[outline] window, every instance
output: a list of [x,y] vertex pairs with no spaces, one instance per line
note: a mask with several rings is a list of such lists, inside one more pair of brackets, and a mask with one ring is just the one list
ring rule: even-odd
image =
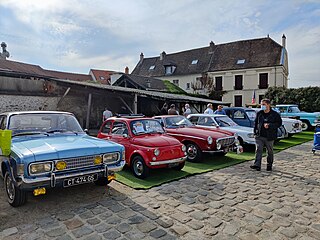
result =
[[155,69],[155,65],[153,65],[149,67],[149,70],[154,70]]
[[169,66],[165,66],[165,73],[166,75],[170,75],[173,74],[174,70],[175,72],[176,67],[171,65]]
[[128,130],[126,124],[123,122],[114,122],[112,130],[112,134],[117,135],[119,135],[128,134]]
[[208,126],[214,126],[215,124],[214,120],[210,117],[201,117],[199,120],[199,125]]
[[237,64],[244,64],[245,63],[245,59],[238,59],[237,62]]
[[267,89],[268,87],[268,73],[260,73],[259,76],[259,89]]
[[240,95],[236,96],[234,96],[234,103],[235,107],[242,107],[242,96]]
[[103,76],[99,76],[100,80],[104,80],[105,78]]
[[176,84],[174,85],[179,86],[179,80],[177,79],[178,80],[173,80],[173,84]]
[[104,126],[102,130],[102,133],[109,134],[110,133],[111,125],[111,121],[108,121]]
[[190,83],[187,83],[186,85],[186,89],[189,90],[190,88]]
[[215,77],[215,90],[218,91],[222,91],[223,87],[222,86],[222,78],[220,75],[219,77]]
[[287,107],[278,107],[278,108],[280,112],[281,113],[285,113],[287,111]]
[[194,59],[196,60],[192,60],[191,64],[194,65],[196,65],[198,63],[198,59]]
[[234,119],[244,119],[245,117],[245,116],[244,112],[240,110],[236,110],[234,113]]
[[198,118],[200,117],[196,116],[193,116],[189,118],[189,121],[193,124],[197,124],[198,122]]
[[235,83],[234,90],[242,90],[243,88],[243,75],[235,75]]

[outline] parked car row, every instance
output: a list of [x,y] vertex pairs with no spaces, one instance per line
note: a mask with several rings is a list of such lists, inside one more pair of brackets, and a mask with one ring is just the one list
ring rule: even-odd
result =
[[[8,201],[14,207],[22,205],[26,202],[27,191],[33,191],[34,196],[47,193],[45,189],[59,187],[69,187],[81,184],[94,182],[98,185],[106,185],[115,179],[115,173],[122,170],[125,165],[132,169],[134,176],[142,179],[148,177],[151,169],[164,168],[170,168],[179,171],[184,167],[185,161],[200,162],[204,153],[212,153],[216,155],[224,155],[231,151],[239,153],[243,151],[242,145],[249,144],[254,144],[253,128],[240,126],[246,119],[249,125],[257,112],[253,109],[231,109],[227,109],[227,115],[190,114],[187,120],[184,116],[174,115],[156,116],[152,118],[141,116],[126,116],[109,118],[102,125],[96,138],[87,135],[73,114],[65,112],[49,111],[14,112],[0,114],[0,174],[4,180],[4,186]],[[9,146],[9,153],[1,146]],[[235,123],[240,119],[239,124]]]

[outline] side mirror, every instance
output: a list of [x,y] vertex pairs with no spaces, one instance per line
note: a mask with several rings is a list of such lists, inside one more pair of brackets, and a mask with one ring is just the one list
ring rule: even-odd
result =
[[129,136],[130,135],[126,134],[121,135],[125,138],[129,138]]
[[87,135],[91,135],[89,133],[89,130],[88,129],[84,129],[84,131]]

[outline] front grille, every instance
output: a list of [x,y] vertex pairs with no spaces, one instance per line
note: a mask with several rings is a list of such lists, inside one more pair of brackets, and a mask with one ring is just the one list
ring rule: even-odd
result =
[[63,170],[68,170],[82,168],[88,167],[95,166],[94,161],[94,160],[96,156],[84,156],[83,157],[71,158],[67,159],[63,159],[59,160],[62,161],[66,162],[67,165],[65,169]]
[[223,148],[233,145],[235,142],[235,137],[229,137],[225,138],[220,138],[216,141],[219,142],[221,144],[222,148]]

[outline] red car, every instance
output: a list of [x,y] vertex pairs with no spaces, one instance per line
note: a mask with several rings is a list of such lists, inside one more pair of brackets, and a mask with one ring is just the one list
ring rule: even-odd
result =
[[101,127],[98,134],[98,138],[110,140],[123,145],[125,148],[125,156],[126,164],[131,167],[134,175],[139,178],[144,178],[148,176],[150,169],[161,168],[172,168],[176,170],[181,170],[184,166],[186,158],[186,147],[176,139],[166,134],[159,122],[154,119],[150,118],[113,117],[104,122]]
[[213,130],[194,126],[189,120],[182,116],[171,115],[167,115],[163,116],[157,116],[153,118],[158,120],[165,129],[169,135],[174,137],[187,146],[187,156],[189,161],[194,162],[200,161],[202,153],[219,153],[219,155],[224,155],[230,151],[234,151],[241,152],[242,148],[237,140],[237,136],[230,132],[225,130],[219,129],[215,129]]

